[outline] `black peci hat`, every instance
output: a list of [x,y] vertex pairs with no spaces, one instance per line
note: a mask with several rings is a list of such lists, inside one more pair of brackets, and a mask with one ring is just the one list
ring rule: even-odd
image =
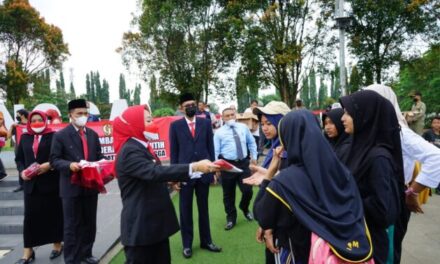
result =
[[68,104],[68,109],[69,111],[73,109],[80,108],[87,108],[87,104],[86,100],[82,99],[73,99],[75,100],[71,100]]
[[184,93],[180,95],[179,98],[179,104],[183,104],[184,102],[189,101],[195,100],[194,97],[191,93]]

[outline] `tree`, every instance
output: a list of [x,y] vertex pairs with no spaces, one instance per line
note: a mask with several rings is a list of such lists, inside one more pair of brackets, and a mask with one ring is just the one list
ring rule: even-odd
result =
[[350,78],[348,86],[348,93],[350,94],[355,92],[361,89],[362,85],[362,77],[359,72],[357,66],[355,66],[357,65],[353,66],[351,71]]
[[411,110],[412,101],[409,95],[415,90],[420,90],[423,96],[422,100],[424,101],[427,107],[427,113],[440,113],[440,65],[439,61],[440,55],[440,44],[432,45],[430,49],[419,58],[414,58],[406,61],[402,61],[401,64],[399,76],[399,81],[395,86],[399,101],[403,111]]
[[76,98],[76,94],[73,82],[70,82],[70,89],[69,89],[70,91],[69,96],[70,100],[72,100]]
[[336,100],[338,100],[339,99],[341,95],[340,76],[340,69],[338,65],[336,63],[334,70],[333,69],[330,73],[331,77],[331,97]]
[[107,80],[105,79],[103,79],[102,87],[101,92],[101,103],[108,104],[110,103],[109,92],[109,84]]
[[228,35],[229,24],[223,22],[222,7],[217,3],[223,1],[205,0],[182,1],[178,0],[143,0],[142,5],[142,13],[136,20],[140,29],[139,33],[128,32],[124,34],[122,47],[118,49],[122,55],[124,63],[128,66],[134,61],[145,76],[149,76],[155,71],[160,71],[160,83],[166,93],[173,94],[176,102],[176,92],[192,92],[196,99],[207,101],[214,88],[219,93],[222,87],[218,75],[227,70],[229,63],[233,60],[234,48],[225,44],[225,38],[234,39],[234,35]]
[[[259,75],[254,74],[250,76],[263,76],[259,78],[270,82],[280,94],[282,100],[290,106],[294,104],[302,78],[307,75],[306,69],[311,69],[317,56],[326,55],[327,45],[332,45],[333,41],[326,37],[328,27],[327,20],[332,13],[330,1],[296,0],[290,1],[273,0],[269,1],[243,0],[241,1],[228,1],[228,7],[233,14],[232,19],[242,21],[244,43],[241,52],[251,45],[252,57],[261,64],[256,64],[255,69],[259,70]],[[320,15],[314,15],[319,11]]]
[[140,100],[141,88],[141,84],[136,84],[133,94],[133,105],[140,105]]
[[2,75],[3,78],[18,78],[7,80],[3,79],[1,88],[9,94],[14,90],[7,100],[13,100],[11,103],[15,104],[25,97],[27,85],[34,75],[39,73],[48,68],[59,68],[69,54],[67,44],[64,43],[62,33],[60,29],[54,25],[48,24],[30,4],[27,0],[5,0],[0,7],[0,45],[3,46],[0,61],[5,62],[5,71]]
[[434,6],[436,1],[402,0],[377,1],[363,0],[351,0],[351,4],[354,21],[353,25],[348,28],[350,42],[348,43],[352,53],[359,58],[358,64],[362,73],[366,78],[366,83],[370,84],[374,82],[380,83],[384,80],[383,72],[401,59],[404,51],[411,46],[405,44],[412,44],[416,36],[432,36],[432,40],[439,37],[439,25],[434,13],[430,11],[430,7]]
[[306,108],[310,108],[310,93],[309,84],[309,80],[308,76],[307,76],[303,78],[302,83],[301,89],[300,92],[300,99],[302,100],[303,104]]
[[122,74],[120,74],[119,83],[119,98],[122,99],[126,99],[128,105],[132,105],[131,94],[132,96],[133,91],[130,91],[132,90],[126,88],[125,76]]
[[316,78],[316,74],[314,69],[313,68],[310,72],[309,81],[309,87],[310,109],[317,109],[319,106],[317,94]]
[[329,105],[326,105],[326,99],[328,98],[327,93],[327,89],[328,89],[325,83],[324,75],[321,75],[320,78],[320,84],[318,97],[319,105],[319,109],[324,109]]
[[13,104],[19,103],[21,98],[24,98],[27,94],[27,85],[29,81],[29,76],[23,69],[22,64],[19,60],[18,64],[15,60],[8,60],[5,66],[5,69],[0,72],[0,84],[2,88],[6,93],[7,103],[8,101],[8,106],[13,106]]
[[281,101],[281,99],[279,95],[280,94],[271,94],[267,95],[260,97],[259,101],[261,101],[263,105],[265,105],[272,101]]
[[92,89],[91,88],[91,82],[89,74],[86,74],[86,92],[85,99],[89,101],[91,100]]

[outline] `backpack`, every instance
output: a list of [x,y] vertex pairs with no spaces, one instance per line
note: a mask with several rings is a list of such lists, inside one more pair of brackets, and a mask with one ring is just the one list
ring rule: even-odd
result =
[[309,260],[308,264],[351,264],[355,263],[360,264],[375,264],[373,257],[367,261],[363,262],[357,262],[353,261],[353,262],[343,260],[336,256],[330,248],[329,244],[319,236],[312,232],[311,239],[311,246],[310,251]]

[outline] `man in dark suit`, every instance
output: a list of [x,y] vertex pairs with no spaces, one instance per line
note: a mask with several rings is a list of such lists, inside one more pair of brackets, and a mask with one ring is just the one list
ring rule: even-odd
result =
[[71,183],[71,175],[78,172],[82,169],[79,164],[80,160],[97,161],[103,158],[98,136],[92,129],[86,128],[88,113],[85,99],[78,99],[68,102],[69,116],[71,119],[71,124],[65,128],[57,132],[54,136],[51,148],[50,160],[51,166],[60,172],[60,193],[63,203],[64,227],[64,258],[66,264],[77,264],[83,262],[92,264],[99,262],[92,254],[92,249],[96,233],[96,219],[98,195],[98,191],[84,188],[78,185]]
[[[197,107],[196,102],[191,94],[182,94],[180,97],[180,104],[185,113],[185,117],[172,123],[170,127],[170,148],[171,164],[189,163],[206,159],[213,161],[214,156],[213,133],[210,120],[202,118],[195,118]],[[179,205],[180,209],[180,217],[181,231],[183,246],[183,254],[186,259],[192,257],[193,226],[192,207],[194,190],[196,194],[199,217],[199,221],[200,244],[201,248],[206,249],[212,252],[220,252],[221,248],[217,247],[212,241],[210,230],[208,206],[208,197],[210,184],[213,180],[213,174],[197,179],[193,179],[181,184]]]

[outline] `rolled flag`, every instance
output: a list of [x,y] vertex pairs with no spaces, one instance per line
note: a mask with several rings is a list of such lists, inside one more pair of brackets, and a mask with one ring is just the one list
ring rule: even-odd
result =
[[222,159],[220,159],[216,161],[215,160],[214,164],[220,166],[220,168],[223,172],[224,171],[235,173],[240,173],[243,171],[230,163]]

